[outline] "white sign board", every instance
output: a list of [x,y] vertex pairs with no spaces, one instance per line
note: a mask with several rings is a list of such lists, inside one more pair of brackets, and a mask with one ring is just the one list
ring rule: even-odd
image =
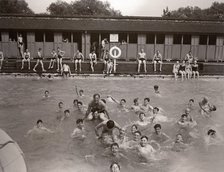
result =
[[118,34],[110,34],[110,42],[119,42],[119,38]]

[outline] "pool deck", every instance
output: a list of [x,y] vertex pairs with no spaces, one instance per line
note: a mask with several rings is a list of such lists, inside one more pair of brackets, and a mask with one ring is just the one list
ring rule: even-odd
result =
[[[116,73],[115,73],[110,76],[137,76],[141,77],[143,76],[166,77],[173,76],[172,72],[173,64],[176,62],[172,61],[171,62],[165,61],[163,63],[162,72],[156,71],[158,72],[153,72],[153,66],[152,61],[147,61],[147,73],[143,73],[143,65],[141,68],[141,72],[137,74],[137,62],[135,61],[118,61],[117,64],[117,69]],[[36,73],[32,70],[32,69],[36,63],[36,60],[32,59],[31,62],[31,70],[27,70],[27,63],[25,63],[24,68],[25,69],[21,70],[21,60],[11,59],[5,59],[3,63],[3,67],[0,73],[5,74],[32,75]],[[80,73],[75,72],[74,65],[74,63],[70,60],[64,60],[63,63],[65,63],[69,65],[71,69],[72,75],[73,76],[99,76],[101,77],[106,75],[102,72],[104,67],[103,62],[99,61],[95,67],[95,72],[92,73],[90,67],[89,61],[85,61],[82,65],[82,72]],[[222,62],[199,62],[199,70],[200,76],[224,76],[224,63]],[[54,68],[55,69],[50,69],[48,70],[47,68],[49,64],[49,60],[43,60],[45,68],[47,71],[41,74],[46,75],[51,74],[56,76],[60,75],[56,70],[56,62]],[[41,73],[41,72],[40,64],[37,68],[37,73]],[[157,71],[159,66],[160,65],[157,65]]]

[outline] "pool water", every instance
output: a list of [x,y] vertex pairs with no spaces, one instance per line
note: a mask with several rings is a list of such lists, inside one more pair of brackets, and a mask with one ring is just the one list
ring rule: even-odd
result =
[[[167,156],[159,161],[149,163],[151,164],[131,166],[131,162],[122,166],[121,172],[135,171],[144,172],[158,171],[156,172],[208,172],[212,171],[219,172],[223,172],[224,162],[224,145],[211,146],[206,150],[203,140],[205,126],[214,126],[218,129],[220,133],[224,133],[224,118],[223,114],[224,110],[224,79],[205,79],[182,81],[175,81],[171,79],[125,78],[92,78],[54,79],[50,81],[46,79],[22,78],[2,77],[0,80],[0,127],[8,133],[14,140],[18,142],[24,153],[29,172],[108,172],[110,163],[104,158],[98,155],[104,152],[104,149],[96,139],[93,130],[93,124],[89,123],[85,123],[88,132],[87,139],[82,143],[71,140],[70,135],[74,128],[76,119],[81,116],[73,111],[72,102],[77,96],[75,90],[75,85],[79,89],[83,89],[85,96],[81,100],[87,105],[94,93],[100,93],[103,99],[108,95],[111,95],[117,99],[126,98],[127,104],[131,106],[134,98],[138,97],[141,103],[146,96],[151,99],[151,105],[163,108],[167,117],[178,120],[187,104],[189,99],[193,98],[195,101],[195,108],[191,115],[197,120],[200,137],[194,140],[194,144],[190,150],[183,152],[167,152]],[[128,113],[118,112],[114,104],[107,102],[108,109],[111,118],[118,122],[121,126],[125,125],[127,121],[133,121],[138,119],[135,113],[130,112]],[[32,129],[38,119],[42,119],[47,127],[56,131],[56,133],[39,137],[23,137],[31,127]],[[209,119],[202,118],[199,113],[198,103],[204,95],[209,97],[210,101],[217,106],[217,111],[212,113],[212,117]],[[64,121],[60,126],[56,119],[57,113],[57,105],[59,101],[63,101],[66,108],[71,109],[71,120]],[[175,122],[167,124],[162,124],[162,128],[173,140],[178,130]],[[97,155],[96,163],[90,163],[85,160],[85,155]],[[155,96],[153,88],[154,85],[159,85],[159,89],[161,93],[161,97]],[[47,99],[43,99],[43,94],[45,90],[49,90],[51,97]],[[130,161],[138,162],[137,156],[130,155]],[[149,135],[152,127],[144,134]]]

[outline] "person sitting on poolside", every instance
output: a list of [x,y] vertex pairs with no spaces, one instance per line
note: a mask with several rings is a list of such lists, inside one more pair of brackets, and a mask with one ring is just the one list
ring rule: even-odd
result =
[[156,124],[155,126],[154,124],[154,129],[155,131],[149,136],[150,140],[153,140],[160,144],[160,145],[163,144],[168,143],[166,142],[170,141],[170,137],[168,135],[161,131],[161,126],[160,124]]
[[61,74],[64,78],[65,77],[71,76],[71,71],[69,65],[65,64],[64,63],[62,67]]
[[193,64],[192,65],[192,70],[194,80],[196,77],[199,78],[199,70],[198,72],[199,68],[198,70],[199,67],[196,60],[195,60]]
[[84,121],[81,119],[77,119],[76,122],[77,127],[75,128],[71,134],[71,138],[73,139],[77,139],[83,141],[86,137],[85,133],[86,135],[86,132],[84,126]]
[[100,99],[100,95],[98,93],[93,95],[93,100],[89,103],[88,108],[86,112],[85,118],[88,120],[94,120],[94,116],[96,116],[97,115],[100,120],[103,121],[107,119],[106,115],[108,115],[107,110],[106,112],[106,107],[105,103],[103,103]]
[[186,79],[186,74],[185,67],[186,65],[184,60],[183,59],[182,63],[179,68],[179,72],[181,75],[182,80],[185,79]]
[[161,53],[157,50],[154,56],[152,61],[154,65],[154,72],[156,72],[156,65],[158,62],[159,66],[159,70],[161,73],[162,69],[162,57]]
[[148,113],[146,112],[150,112],[154,109],[153,108],[149,103],[150,103],[150,98],[146,97],[148,98],[144,98],[144,102],[140,107],[143,112]]
[[113,162],[110,166],[110,172],[120,172],[121,168],[119,164],[117,162]]
[[73,60],[73,61],[75,65],[75,70],[77,73],[78,67],[79,64],[79,72],[81,72],[81,67],[82,69],[81,64],[83,61],[84,63],[84,57],[82,53],[78,50],[77,51],[74,55]]
[[53,133],[55,132],[47,128],[43,125],[43,122],[40,118],[38,121],[37,119],[36,125],[32,128],[34,129],[29,130],[25,136],[26,137],[27,137],[33,134],[44,134],[49,133]]
[[192,67],[189,61],[187,61],[185,66],[185,70],[187,79],[190,79],[192,76]]
[[173,65],[173,70],[172,71],[174,75],[174,78],[177,79],[178,77],[179,70],[180,66],[179,61],[175,61],[177,62]]
[[[102,142],[102,143],[106,145],[111,144],[115,142],[115,129],[121,130],[121,128],[115,121],[111,120],[107,120],[106,122],[106,120],[102,122],[95,127],[95,131],[97,138],[100,138]],[[99,130],[100,129],[101,129],[102,127],[102,132],[100,135]]]
[[215,105],[211,105],[209,102],[208,98],[206,97],[204,97],[201,102],[199,102],[200,109],[200,113],[205,117],[211,117],[210,113],[214,111],[216,111],[216,106]]
[[144,72],[147,73],[146,66],[146,52],[145,54],[144,49],[140,49],[142,50],[138,53],[137,63],[138,61],[138,74],[140,72],[141,64],[143,64],[144,68]]
[[31,56],[30,58],[30,53],[27,48],[26,51],[23,53],[22,58],[23,56],[22,63],[21,71],[24,67],[24,63],[27,62],[28,64],[28,68],[30,71],[30,60]]

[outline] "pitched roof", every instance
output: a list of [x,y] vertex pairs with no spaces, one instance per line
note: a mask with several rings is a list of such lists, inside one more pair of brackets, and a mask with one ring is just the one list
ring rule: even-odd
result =
[[85,16],[77,17],[70,17],[48,16],[26,16],[4,15],[0,15],[0,30],[6,29],[31,30],[49,30],[72,31],[90,31],[113,32],[148,32],[181,33],[197,33],[224,34],[224,21],[210,20],[199,20],[167,19],[155,17],[83,17]]

